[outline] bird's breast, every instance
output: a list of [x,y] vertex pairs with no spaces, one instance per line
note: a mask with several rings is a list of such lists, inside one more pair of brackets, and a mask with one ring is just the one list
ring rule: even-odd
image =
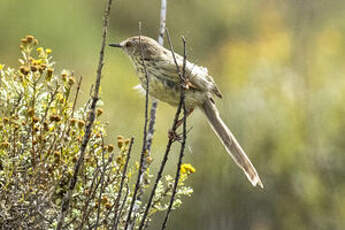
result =
[[[174,82],[157,76],[151,72],[148,72],[149,92],[150,95],[155,98],[161,101],[163,101],[174,106],[177,106],[179,102],[180,94],[180,90],[178,85]],[[146,91],[147,85],[146,77],[144,71],[142,72],[138,72],[140,82],[142,86]]]
[[[151,71],[147,71],[148,78],[149,82],[149,95],[159,100],[169,104],[173,106],[177,106],[180,101],[180,87],[179,83],[171,80],[166,76],[161,73],[157,72],[157,73]],[[187,108],[194,108],[199,105],[203,103],[203,102],[207,97],[205,92],[190,89],[185,91],[185,101]],[[147,83],[144,69],[137,70],[138,74],[142,86],[146,91]]]
[[[146,71],[149,82],[149,95],[159,100],[167,103],[173,106],[177,106],[180,101],[180,92],[179,77],[175,70],[175,65],[170,69],[160,68],[164,66],[164,63],[155,62],[151,60],[145,60],[145,67],[144,67],[142,59],[132,58],[133,63],[142,86],[146,91],[147,85],[145,73],[145,69],[146,66]],[[185,101],[186,107],[191,109],[196,107],[202,104],[206,100],[208,96],[207,92],[193,89],[185,90]]]

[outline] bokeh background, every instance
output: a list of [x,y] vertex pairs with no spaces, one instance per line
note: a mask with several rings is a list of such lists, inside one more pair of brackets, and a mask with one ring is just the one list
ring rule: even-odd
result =
[[[315,229],[344,229],[345,223],[345,0],[245,0],[241,1],[229,0],[175,0],[168,2],[168,16],[167,23],[176,50],[182,51],[181,35],[186,36],[189,60],[209,68],[225,98],[217,103],[223,117],[233,131],[257,168],[265,186],[264,190],[253,188],[232,161],[208,126],[205,118],[198,111],[189,120],[190,131],[185,161],[193,164],[197,171],[189,181],[195,191],[192,197],[184,200],[183,207],[172,214],[168,229],[230,230],[235,229],[266,230]],[[27,34],[32,34],[40,40],[43,46],[51,48],[56,61],[56,69],[72,69],[77,76],[84,76],[80,103],[84,103],[89,94],[89,88],[94,80],[99,52],[104,1],[94,0],[25,1],[13,0],[0,0],[0,63],[18,67],[19,40]],[[109,122],[108,131],[108,141],[114,143],[117,135],[135,136],[137,140],[135,149],[140,150],[144,113],[144,98],[131,88],[138,83],[134,69],[125,55],[118,50],[107,48],[102,83],[102,97],[105,113],[103,119]],[[158,34],[160,0],[114,0],[111,20],[109,42],[117,42],[138,32],[138,21],[142,22],[144,34],[156,38]],[[156,166],[160,162],[175,109],[161,103],[159,107],[153,150],[153,156]],[[174,147],[168,169],[174,172],[178,149]]]

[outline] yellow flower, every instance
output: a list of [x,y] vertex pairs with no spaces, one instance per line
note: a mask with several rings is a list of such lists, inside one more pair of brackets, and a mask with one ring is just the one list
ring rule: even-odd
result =
[[3,68],[3,65],[0,64],[0,70],[4,69]]
[[39,65],[44,61],[41,59],[36,59],[38,60],[33,60],[32,63],[34,65]]
[[182,164],[181,167],[180,171],[182,175],[186,174],[188,175],[196,172],[195,168],[190,164],[188,163],[186,164]]
[[52,50],[48,48],[45,50],[47,54],[53,53],[52,52]]
[[40,53],[43,52],[43,48],[41,47],[39,47],[35,50]]

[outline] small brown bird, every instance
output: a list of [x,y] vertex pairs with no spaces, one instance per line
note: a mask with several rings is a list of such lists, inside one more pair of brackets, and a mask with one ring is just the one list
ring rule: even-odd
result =
[[[180,79],[176,70],[176,66],[171,51],[165,48],[153,39],[145,36],[135,36],[127,39],[118,44],[109,44],[110,46],[121,48],[130,58],[136,69],[141,84],[140,88],[146,90],[146,85],[145,68],[143,62],[145,62],[146,69],[149,81],[149,94],[153,97],[159,100],[167,103],[173,106],[178,106],[180,99]],[[222,120],[216,107],[213,99],[213,95],[223,98],[213,79],[208,73],[207,69],[187,61],[186,63],[185,72],[189,87],[185,92],[185,103],[187,111],[189,114],[196,108],[200,108],[207,118],[210,125],[221,141],[229,154],[236,163],[243,171],[253,186],[258,185],[263,188],[263,185],[256,170],[247,156],[229,129]],[[183,63],[183,57],[175,53],[178,66],[182,69]]]

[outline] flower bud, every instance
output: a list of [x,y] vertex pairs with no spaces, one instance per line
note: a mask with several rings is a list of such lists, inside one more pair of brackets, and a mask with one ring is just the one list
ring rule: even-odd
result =
[[70,123],[73,127],[77,122],[77,119],[73,118],[71,120],[70,118]]
[[23,75],[27,75],[30,71],[30,69],[28,67],[24,66],[20,66],[20,71]]
[[39,66],[44,70],[45,70],[47,66],[45,63],[43,63]]
[[7,141],[3,141],[5,142],[0,143],[0,147],[1,149],[5,149],[9,147],[9,143]]
[[82,120],[78,120],[78,124],[77,124],[80,129],[81,129],[85,126],[85,122]]
[[64,82],[67,80],[67,73],[63,72],[61,75],[62,78]]
[[28,43],[30,43],[34,40],[34,36],[30,35],[27,35],[26,38],[25,38]]
[[104,109],[99,108],[98,107],[96,111],[97,117],[101,115],[101,113],[102,115],[104,111],[102,110]]
[[38,69],[36,65],[32,65],[31,67],[31,71],[34,72],[36,72]]
[[46,120],[43,124],[44,128],[45,131],[49,131],[49,125],[47,121]]
[[108,202],[105,204],[105,208],[109,210],[112,208],[112,204]]
[[118,136],[117,139],[117,144],[120,149],[121,149],[124,143],[123,137],[122,136]]
[[35,123],[39,122],[40,119],[38,117],[34,116],[33,118],[32,116],[32,121]]
[[35,113],[34,109],[33,108],[29,108],[27,112],[27,113],[29,117],[33,117]]
[[114,145],[110,144],[108,145],[108,149],[107,149],[109,153],[113,151],[114,149]]
[[75,79],[72,77],[71,76],[68,80],[68,84],[71,86],[75,83]]
[[51,80],[54,70],[55,69],[49,68],[47,70],[47,74],[46,78],[49,82]]

